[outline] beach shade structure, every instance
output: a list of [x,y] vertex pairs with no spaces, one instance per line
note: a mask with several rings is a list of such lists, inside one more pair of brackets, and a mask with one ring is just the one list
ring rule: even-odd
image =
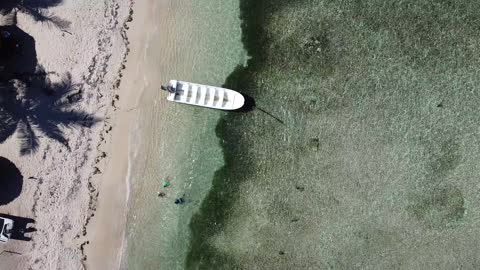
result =
[[11,59],[17,53],[19,48],[19,44],[10,32],[6,30],[2,30],[0,25],[0,71],[3,71],[7,61]]
[[0,157],[0,205],[4,205],[10,203],[19,196],[22,190],[23,182],[23,177],[21,173],[14,163],[4,157]]
[[10,57],[12,56],[12,52],[15,52],[19,45],[14,38],[10,32],[6,30],[0,30],[0,52],[2,53],[2,57]]
[[7,25],[3,26],[0,26],[0,64],[4,67],[5,73],[0,76],[6,76],[6,74],[29,73],[34,73],[38,64],[36,54],[34,38],[15,25]]

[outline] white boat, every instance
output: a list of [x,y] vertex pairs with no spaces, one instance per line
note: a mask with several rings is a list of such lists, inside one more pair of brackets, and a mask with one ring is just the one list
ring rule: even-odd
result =
[[235,110],[240,108],[244,105],[245,99],[241,94],[233,90],[217,87],[175,80],[170,80],[169,85],[166,87],[162,86],[162,89],[167,91],[170,93],[166,100],[187,104],[223,110]]

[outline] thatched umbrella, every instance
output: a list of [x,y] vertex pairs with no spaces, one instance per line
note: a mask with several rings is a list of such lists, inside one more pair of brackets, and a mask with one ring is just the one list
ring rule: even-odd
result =
[[14,163],[4,157],[0,157],[0,205],[4,205],[9,203],[19,196],[21,192],[23,184],[23,177],[21,173]]

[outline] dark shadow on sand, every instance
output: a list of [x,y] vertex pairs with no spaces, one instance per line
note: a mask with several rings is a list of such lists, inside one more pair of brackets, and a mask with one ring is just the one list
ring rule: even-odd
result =
[[[13,56],[3,60],[0,64],[3,68],[0,77],[0,144],[16,133],[20,141],[20,154],[25,155],[38,151],[40,134],[59,142],[69,149],[68,140],[61,128],[90,127],[100,120],[84,112],[74,109],[73,105],[82,99],[82,90],[81,85],[73,83],[70,73],[62,74],[47,71],[38,63],[35,48],[35,41],[32,37],[16,26],[2,26],[0,30],[8,32],[18,45]],[[54,83],[51,78],[57,78]]]
[[22,190],[23,182],[23,177],[20,171],[16,166],[16,165],[9,160],[3,157],[0,157],[0,186],[1,184],[0,193],[0,205],[4,205],[10,203],[20,195]]
[[46,24],[48,26],[53,26],[59,29],[64,30],[68,30],[71,23],[67,20],[64,19],[48,11],[48,8],[57,6],[62,4],[63,0],[2,0],[0,4],[0,14],[13,14],[13,19],[12,24],[16,24],[16,13],[21,12],[26,14],[33,18],[35,21]]
[[2,49],[0,61],[0,65],[4,67],[4,69],[0,74],[0,78],[3,86],[8,80],[15,79],[18,75],[25,74],[32,74],[35,72],[37,65],[37,57],[35,47],[35,42],[34,38],[15,25],[9,25],[5,26],[0,26],[0,32],[7,32],[11,35],[8,39],[9,46],[5,49]]
[[13,220],[14,224],[12,232],[11,239],[25,241],[29,241],[33,238],[31,238],[30,233],[36,232],[38,230],[35,228],[31,226],[35,223],[35,219],[17,216],[16,216],[5,214],[0,214],[0,218],[1,217],[7,218]]

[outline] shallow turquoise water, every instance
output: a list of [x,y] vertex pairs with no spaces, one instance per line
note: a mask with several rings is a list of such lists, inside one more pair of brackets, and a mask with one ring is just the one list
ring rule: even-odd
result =
[[[161,6],[152,5],[157,14],[166,14],[161,12],[159,8],[168,8],[168,17],[158,16],[158,27],[163,27],[164,31],[152,34],[149,38],[144,81],[149,82],[142,96],[137,129],[132,137],[133,155],[133,162],[130,180],[131,184],[127,232],[127,248],[122,268],[129,269],[183,269],[189,247],[190,233],[188,225],[192,215],[198,208],[210,188],[214,172],[223,165],[223,155],[215,133],[215,127],[222,112],[166,102],[166,94],[158,89],[160,84],[174,78],[206,84],[221,85],[236,66],[245,62],[246,56],[242,45],[238,1],[209,0],[208,4],[187,0],[172,0]],[[186,202],[183,206],[174,204],[175,199],[183,196]],[[169,181],[170,185],[167,189],[162,187],[162,181]],[[157,192],[165,192],[165,197],[158,197]]]
[[[430,1],[266,0],[246,0],[225,2],[212,0],[194,3],[187,18],[182,11],[173,21],[191,32],[175,35],[174,41],[195,40],[198,46],[179,49],[172,55],[193,60],[194,66],[182,66],[179,60],[174,70],[165,69],[165,76],[184,76],[201,83],[224,84],[254,98],[256,106],[254,110],[244,113],[225,113],[168,104],[158,104],[144,111],[145,120],[141,125],[143,143],[138,153],[134,169],[129,247],[129,269],[435,269],[479,268],[480,260],[477,250],[480,243],[479,177],[480,139],[478,104],[480,100],[478,68],[480,5],[470,1]],[[161,181],[169,176],[172,183],[165,200],[156,197]],[[251,58],[246,68],[236,66],[245,60],[239,34]],[[179,207],[171,200],[185,193],[188,204]],[[144,100],[159,98],[155,91],[147,91]],[[205,63],[220,63],[204,69]],[[172,109],[158,108],[169,105]]]

